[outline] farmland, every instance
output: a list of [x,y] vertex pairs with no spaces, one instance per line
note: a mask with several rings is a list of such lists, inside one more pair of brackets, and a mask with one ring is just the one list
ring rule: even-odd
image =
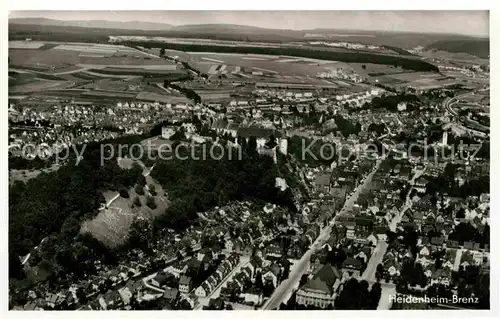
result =
[[443,87],[452,85],[457,84],[456,79],[436,73],[424,72],[409,72],[405,73],[397,73],[378,76],[373,77],[373,80],[377,81],[378,83],[394,87],[408,86],[412,87],[416,89],[425,89]]
[[189,52],[206,52],[229,53],[254,54],[266,54],[276,56],[286,55],[303,58],[311,58],[321,60],[331,60],[340,61],[348,63],[370,63],[400,66],[408,70],[423,71],[438,71],[437,67],[425,61],[416,58],[412,58],[390,55],[386,55],[362,52],[343,52],[323,50],[314,50],[309,48],[293,47],[266,47],[244,46],[226,46],[210,44],[206,45],[196,44],[170,43],[150,41],[140,41],[127,41],[126,44],[152,47]]
[[185,79],[190,77],[189,73],[174,62],[154,56],[136,49],[118,45],[79,43],[67,43],[24,41],[9,41],[9,93],[20,96],[20,103],[39,101],[43,104],[44,100],[37,97],[53,97],[57,100],[95,101],[104,104],[119,100],[127,99],[134,100],[140,91],[154,92],[154,94],[142,94],[138,99],[152,101],[167,101],[171,95],[172,100],[183,98],[180,94],[157,89],[155,82],[163,83],[164,78],[173,81]]
[[[159,58],[155,59],[137,50],[123,46],[107,45],[73,44],[64,44],[58,45],[47,50],[42,50],[38,48],[32,49],[19,49],[20,44],[18,40],[8,44],[13,46],[9,48],[10,67],[23,68],[30,70],[41,71],[56,74],[62,72],[67,72],[68,67],[77,67],[87,69],[110,67],[122,68],[139,68],[170,71],[176,69],[174,63]],[[32,42],[25,42],[28,45]]]
[[[176,57],[180,60],[188,63],[195,68],[208,75],[210,79],[216,79],[224,81],[225,79],[244,82],[261,82],[259,81],[282,83],[307,83],[321,85],[333,85],[332,81],[324,79],[320,79],[316,78],[318,73],[325,72],[331,69],[336,69],[340,68],[352,73],[353,69],[349,64],[343,62],[319,60],[286,56],[259,55],[251,54],[211,53],[187,52],[183,52],[172,50],[166,50],[166,55],[172,57]],[[159,50],[151,50],[148,52],[154,52]]]

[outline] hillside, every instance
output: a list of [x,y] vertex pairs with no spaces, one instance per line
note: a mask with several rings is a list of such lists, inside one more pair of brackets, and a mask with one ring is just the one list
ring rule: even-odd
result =
[[489,57],[490,46],[489,43],[489,38],[482,38],[480,39],[456,40],[442,41],[438,41],[430,45],[425,48],[427,50],[440,50],[455,53],[465,53],[473,55],[481,58],[488,59]]
[[40,18],[16,18],[12,19],[9,19],[9,24],[31,25],[42,26],[71,27],[95,28],[100,29],[121,29],[128,30],[132,29],[139,30],[149,30],[153,31],[168,30],[173,28],[172,25],[160,23],[154,23],[139,21],[128,21],[124,22],[100,20],[78,20],[68,21]]
[[99,34],[99,40],[103,41],[110,35],[125,35],[171,37],[199,38],[223,40],[258,42],[282,42],[323,40],[334,41],[345,41],[368,44],[397,47],[401,49],[411,49],[418,46],[425,47],[437,42],[466,41],[474,38],[462,35],[451,34],[398,32],[332,29],[295,30],[269,29],[251,26],[228,24],[203,24],[181,25],[176,26],[168,24],[137,21],[118,22],[97,20],[79,21],[66,21],[38,18],[14,18],[9,20],[9,40],[16,40],[25,39],[22,37],[31,37],[35,40],[69,41],[64,38],[69,38],[73,41],[96,41],[95,37]]

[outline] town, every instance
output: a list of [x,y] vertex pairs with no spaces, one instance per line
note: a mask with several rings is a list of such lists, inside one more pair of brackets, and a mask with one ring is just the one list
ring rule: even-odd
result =
[[[490,104],[489,67],[479,67],[485,60],[468,62],[436,57],[417,60],[438,70],[411,70],[370,61],[334,62],[310,58],[197,51],[196,46],[212,40],[190,39],[174,42],[142,36],[109,37],[109,44],[62,44],[26,36],[20,28],[22,39],[9,42],[9,119],[9,304],[10,310],[311,310],[490,309]],[[386,44],[312,40],[307,45],[325,47],[330,50],[368,50],[392,57],[409,53]],[[238,150],[241,158],[221,157],[199,160],[193,154],[203,147]],[[75,53],[80,62],[61,66],[44,55],[47,51]],[[105,144],[111,149],[125,145],[130,151],[113,156],[102,153]],[[73,146],[83,150],[81,156],[67,156],[60,162],[60,154]],[[60,81],[56,89],[27,90],[27,86],[41,85]],[[135,61],[128,65],[105,66],[105,59]],[[213,47],[240,46],[236,41],[214,40]],[[190,46],[190,51],[168,48],[173,45]],[[57,65],[53,71],[43,69],[43,62]],[[36,68],[32,62],[38,55],[42,62]],[[71,81],[75,87],[63,88],[62,83]],[[169,160],[161,158],[168,148]],[[149,159],[144,153],[157,155]]]

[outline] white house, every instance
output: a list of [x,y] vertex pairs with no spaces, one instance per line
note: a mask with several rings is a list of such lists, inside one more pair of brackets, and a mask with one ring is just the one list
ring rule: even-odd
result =
[[210,291],[210,290],[207,283],[205,281],[203,284],[196,288],[195,293],[196,296],[199,297],[206,297]]
[[176,131],[173,127],[167,126],[163,126],[162,129],[162,138],[167,139],[168,139],[176,133]]
[[261,304],[263,300],[263,296],[261,292],[250,290],[249,292],[245,293],[245,301],[246,303],[251,302],[255,305],[259,305]]

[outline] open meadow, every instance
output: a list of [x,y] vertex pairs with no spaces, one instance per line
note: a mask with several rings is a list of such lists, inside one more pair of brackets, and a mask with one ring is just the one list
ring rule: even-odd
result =
[[[329,61],[306,58],[302,58],[286,56],[279,56],[256,54],[242,54],[198,52],[185,52],[173,50],[166,50],[166,55],[177,58],[188,63],[200,71],[209,75],[230,74],[236,74],[240,73],[247,74],[252,74],[252,72],[260,72],[285,75],[291,75],[314,76],[331,68],[342,68],[350,71],[352,68],[346,63],[335,61]],[[152,48],[151,53],[159,51]]]
[[[146,177],[146,184],[143,195],[137,194],[133,186],[128,190],[129,198],[121,197],[117,191],[108,191],[103,194],[107,203],[106,207],[100,210],[96,217],[83,223],[81,228],[81,232],[87,232],[110,248],[114,248],[124,244],[128,237],[130,227],[135,220],[139,217],[147,219],[151,219],[164,213],[169,203],[165,192],[159,183],[154,180],[149,174],[149,169],[145,167],[141,162],[137,162],[144,167],[143,175]],[[128,159],[119,159],[118,163],[121,168],[130,169],[135,161]],[[147,206],[147,197],[153,197],[156,207],[153,209]],[[140,199],[141,205],[139,206],[133,203],[136,197]],[[156,194],[153,196],[150,190],[153,186]]]

